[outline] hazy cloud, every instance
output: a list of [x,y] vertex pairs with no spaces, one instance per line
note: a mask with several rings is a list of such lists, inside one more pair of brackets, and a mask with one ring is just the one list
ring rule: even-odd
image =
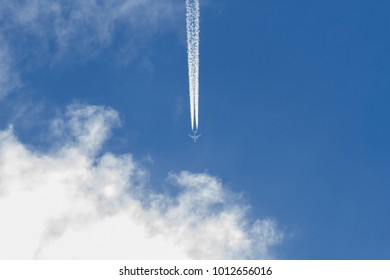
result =
[[103,153],[101,147],[110,135],[112,127],[119,123],[117,113],[111,109],[97,106],[72,105],[67,112],[55,120],[49,134],[55,144],[48,152],[38,152],[20,142],[11,128],[0,132],[0,258],[5,259],[53,258],[130,259],[173,259],[194,258],[198,259],[253,258],[272,258],[272,246],[281,242],[282,236],[274,221],[270,219],[251,221],[247,218],[247,207],[225,189],[221,180],[205,173],[195,174],[185,171],[170,174],[167,179],[172,188],[179,188],[178,195],[157,194],[150,185],[149,174],[130,154],[116,155],[107,152]]
[[22,48],[25,52],[43,55],[42,50],[58,57],[70,52],[74,55],[76,53],[81,53],[84,57],[96,54],[103,48],[110,45],[119,34],[123,45],[129,45],[133,38],[141,39],[149,37],[160,31],[174,28],[177,19],[182,6],[178,0],[113,0],[101,1],[93,0],[75,1],[44,0],[14,1],[0,0],[0,15],[2,19],[1,34],[18,48]]
[[[43,65],[57,63],[66,59],[66,63],[94,58],[109,47],[113,53],[113,57],[121,64],[129,63],[141,55],[140,51],[148,41],[162,31],[173,30],[177,29],[177,20],[182,18],[183,4],[178,0],[111,0],[101,1],[95,0],[71,1],[49,0],[18,0],[12,1],[0,0],[0,100],[9,93],[20,85],[19,77],[23,71],[34,69]],[[148,59],[144,57],[142,61],[150,63],[143,65],[152,70],[152,65]]]
[[13,90],[19,86],[19,78],[14,69],[13,60],[9,51],[8,45],[5,43],[0,34],[0,99],[1,99],[8,94]]

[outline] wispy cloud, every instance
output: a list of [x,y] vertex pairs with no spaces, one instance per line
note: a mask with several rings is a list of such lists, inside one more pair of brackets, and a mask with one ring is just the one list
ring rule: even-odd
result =
[[[27,69],[35,69],[43,65],[59,63],[66,59],[66,64],[81,60],[86,60],[96,57],[109,47],[114,57],[120,64],[129,63],[141,55],[140,50],[151,39],[161,32],[177,29],[177,20],[181,18],[183,6],[178,0],[109,0],[105,1],[87,0],[82,1],[72,0],[68,1],[52,0],[32,0],[26,1],[18,0],[12,1],[0,0],[0,100],[21,84],[19,77]],[[143,61],[148,61],[145,57]]]
[[[0,0],[0,15],[2,19],[1,34],[15,46],[22,49],[31,55],[31,53],[43,55],[42,49],[45,53],[55,54],[58,58],[70,52],[74,55],[76,53],[81,53],[84,57],[96,54],[107,46],[111,45],[116,36],[121,36],[122,46],[135,39],[144,39],[153,35],[162,30],[172,29],[182,7],[177,0],[168,0],[164,1],[154,0],[114,0],[102,1],[90,0],[80,1],[38,0],[22,1],[18,0],[12,1]],[[24,47],[28,43],[29,48]]]
[[13,90],[14,90],[20,85],[19,78],[14,68],[13,61],[8,46],[3,39],[0,33],[0,100],[7,95]]
[[162,259],[185,258],[206,259],[245,258],[273,258],[272,247],[282,241],[282,235],[272,219],[250,221],[247,217],[247,207],[224,188],[221,180],[206,173],[196,174],[185,171],[170,174],[167,179],[172,188],[179,188],[178,195],[168,195],[154,192],[149,180],[150,174],[130,154],[116,155],[100,150],[110,135],[112,127],[118,124],[118,114],[113,110],[105,107],[73,105],[68,108],[67,112],[55,120],[48,134],[55,145],[45,152],[39,152],[21,142],[10,128],[0,133],[0,258],[26,259],[33,258],[78,258],[106,259],[115,258],[138,259]]

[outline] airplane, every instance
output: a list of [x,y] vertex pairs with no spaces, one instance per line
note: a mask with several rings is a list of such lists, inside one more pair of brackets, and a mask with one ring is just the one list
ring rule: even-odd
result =
[[195,144],[196,142],[201,135],[202,134],[196,135],[197,133],[197,131],[193,131],[193,135],[189,134],[189,135],[194,141]]

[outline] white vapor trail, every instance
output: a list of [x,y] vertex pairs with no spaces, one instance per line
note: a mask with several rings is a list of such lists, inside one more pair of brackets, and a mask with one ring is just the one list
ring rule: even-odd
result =
[[199,107],[199,0],[186,0],[186,18],[187,34],[188,56],[189,82],[190,109],[191,119],[191,127],[193,131],[198,131]]

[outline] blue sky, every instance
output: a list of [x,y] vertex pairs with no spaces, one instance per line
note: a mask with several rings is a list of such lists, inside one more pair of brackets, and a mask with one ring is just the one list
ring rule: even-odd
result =
[[[200,140],[195,145],[187,135],[190,130],[184,0],[152,1],[120,1],[119,5],[111,1],[103,8],[93,1],[81,8],[71,0],[69,7],[54,1],[59,6],[44,10],[45,0],[34,0],[29,7],[21,1],[10,4],[0,1],[7,15],[1,13],[2,26],[0,40],[3,53],[0,73],[2,77],[1,126],[3,133],[11,123],[14,127],[15,140],[40,158],[51,157],[59,163],[63,160],[51,154],[55,143],[70,145],[69,138],[82,139],[83,134],[74,130],[73,116],[78,112],[92,116],[104,116],[104,122],[121,123],[109,133],[91,160],[96,160],[108,152],[120,159],[122,155],[131,154],[134,160],[148,175],[145,185],[153,192],[174,197],[181,194],[181,189],[173,186],[169,174],[179,174],[173,185],[185,185],[189,175],[184,170],[195,176],[202,174],[221,183],[222,193],[241,197],[239,202],[227,203],[227,213],[241,206],[246,222],[274,221],[283,236],[276,247],[269,241],[270,252],[254,256],[288,259],[388,259],[390,250],[389,199],[390,166],[389,95],[390,4],[386,1],[232,1],[201,1],[200,62]],[[59,118],[71,132],[69,137],[53,135],[52,121]],[[229,258],[253,256],[239,253],[241,249],[239,244],[233,251],[216,256]],[[81,108],[94,105],[117,112],[95,110],[91,115]],[[181,248],[192,248],[181,236],[174,243]],[[66,256],[52,253],[62,246],[47,249],[47,256]],[[239,229],[248,234],[248,241],[257,242],[244,227]],[[211,258],[216,257],[198,253],[194,258]],[[210,210],[197,218],[204,219],[215,210]],[[68,109],[72,103],[82,107]],[[186,235],[195,234],[191,228]],[[184,193],[182,203],[188,200]]]

